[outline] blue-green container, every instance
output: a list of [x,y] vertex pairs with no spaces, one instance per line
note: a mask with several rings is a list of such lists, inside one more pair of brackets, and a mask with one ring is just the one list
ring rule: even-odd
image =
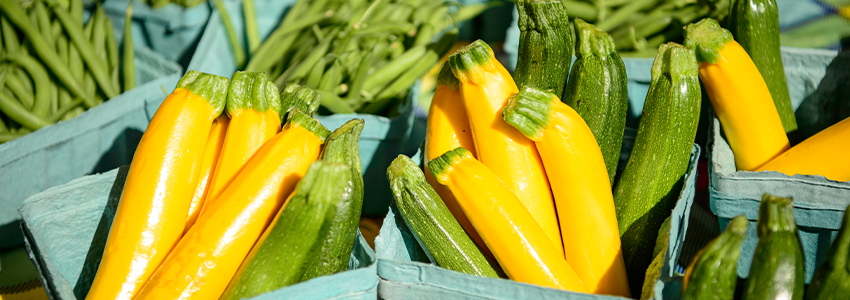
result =
[[[759,203],[764,193],[794,198],[794,212],[803,249],[807,282],[811,280],[815,269],[823,263],[826,253],[840,226],[844,211],[850,202],[850,182],[836,182],[820,176],[802,175],[789,176],[778,172],[749,172],[736,170],[733,153],[723,134],[720,122],[713,117],[709,137],[709,172],[711,209],[719,218],[721,228],[725,228],[732,218],[742,214],[755,223],[757,219]],[[782,55],[788,86],[801,135],[807,137],[845,118],[850,116],[850,53],[824,50],[783,48]],[[755,226],[751,226],[743,245],[738,267],[738,275],[744,279],[748,276],[753,254],[758,241]]]
[[[131,27],[134,45],[144,45],[163,55],[169,60],[179,62],[184,66],[191,57],[210,16],[211,9],[210,4],[204,2],[191,8],[187,8],[176,4],[171,4],[155,9],[151,7],[144,1],[133,1],[132,27]],[[125,12],[131,0],[105,0],[102,4],[104,10],[116,29],[116,38],[120,39],[123,35]]]
[[16,211],[21,202],[29,195],[89,174],[107,171],[122,165],[129,164],[143,132],[160,103],[175,86],[181,75],[181,68],[161,55],[145,47],[136,47],[135,52],[135,66],[137,87],[105,102],[101,105],[88,110],[75,118],[48,126],[15,140],[0,144],[0,249],[21,245],[23,241],[18,224],[20,216]]
[[[326,116],[317,116],[318,120],[329,129],[336,129],[348,120],[355,118],[364,119],[365,123],[359,145],[365,185],[365,200],[363,206],[363,215],[373,215],[385,213],[392,199],[388,182],[385,178],[386,169],[397,155],[411,149],[408,145],[419,145],[423,140],[411,140],[411,131],[414,119],[413,106],[419,93],[418,83],[412,87],[407,99],[399,108],[396,116],[392,118],[365,114],[341,114]],[[214,10],[197,49],[187,69],[201,71],[229,77],[237,70],[234,54],[218,11]],[[277,26],[294,0],[254,0],[259,36],[263,41]],[[241,1],[231,0],[224,2],[238,39],[244,41],[244,24]],[[416,148],[412,148],[407,154],[412,155]]]
[[[95,276],[118,204],[129,167],[124,166],[101,174],[86,176],[28,197],[21,205],[18,211],[23,218],[22,226],[28,254],[38,270],[42,284],[50,299],[84,299]],[[252,299],[375,299],[377,286],[375,254],[358,232],[358,238],[349,260],[349,271],[317,278],[258,296]]]
[[[375,247],[378,258],[379,296],[386,299],[573,299],[577,300],[604,299],[627,299],[620,297],[593,295],[564,291],[501,279],[478,277],[441,268],[429,260],[415,238],[398,213],[394,203],[383,222],[380,232],[375,241]],[[680,273],[684,270],[678,263],[683,248],[695,191],[697,160],[700,155],[700,148],[694,144],[691,154],[688,171],[684,176],[684,183],[670,220],[670,234],[660,277],[655,286],[656,299],[678,299],[681,285]],[[634,129],[626,129],[619,166],[625,166],[634,143],[635,133]],[[421,161],[420,152],[412,160]]]

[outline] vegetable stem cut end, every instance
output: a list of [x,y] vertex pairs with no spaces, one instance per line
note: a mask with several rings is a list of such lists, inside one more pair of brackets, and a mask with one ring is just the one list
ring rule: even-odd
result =
[[495,59],[493,52],[489,45],[485,42],[481,40],[476,41],[459,49],[453,54],[449,56],[448,61],[453,73],[459,81],[468,82],[472,82],[476,84],[482,84],[484,80],[484,72],[492,70],[495,67],[491,64]]
[[761,237],[768,233],[785,231],[794,233],[796,230],[796,224],[793,212],[793,198],[789,198],[781,197],[765,193],[760,204],[757,231],[758,236]]
[[691,77],[696,78],[699,74],[699,68],[694,50],[673,42],[669,42],[659,46],[658,52],[653,63],[651,71],[653,80],[660,77],[664,74],[670,74],[670,77]]
[[288,118],[287,122],[284,126],[283,131],[293,126],[298,126],[306,129],[311,132],[315,135],[324,143],[324,142],[330,134],[331,132],[325,127],[316,119],[302,112],[296,108],[293,108],[288,114]]
[[[309,115],[314,114],[319,108],[321,96],[316,91],[308,87],[293,82],[289,82],[281,89],[280,98],[281,106],[280,115],[283,119],[288,112],[293,109],[297,109]],[[282,119],[282,123],[286,120]]]
[[612,37],[604,31],[600,30],[592,24],[587,23],[580,19],[575,19],[574,23],[576,28],[578,49],[577,56],[586,56],[593,55],[601,57],[607,57],[612,53],[616,52],[616,47]]
[[561,101],[553,93],[528,86],[524,86],[520,92],[511,96],[502,111],[502,116],[506,122],[517,129],[530,139],[536,141],[542,140],[543,130],[550,125],[550,117],[555,101]]
[[238,71],[232,75],[232,81],[229,87],[227,95],[227,111],[229,115],[241,110],[251,109],[261,113],[269,110],[273,110],[277,112],[281,111],[281,101],[276,87],[273,82],[269,81],[264,72],[252,72]]
[[428,166],[434,175],[438,182],[445,185],[448,181],[447,175],[452,169],[454,165],[466,159],[475,159],[468,150],[462,147],[457,147],[428,162]]
[[208,101],[215,109],[215,114],[220,114],[224,109],[227,97],[227,93],[229,85],[229,79],[225,77],[201,72],[194,70],[189,70],[180,80],[177,84],[177,88],[185,89],[199,96]]
[[728,43],[733,40],[732,34],[727,30],[723,28],[713,19],[706,18],[696,23],[690,24],[684,27],[685,33],[685,45],[696,50],[697,57],[700,63],[715,63],[719,57],[719,51]]
[[438,76],[438,84],[443,85],[453,90],[459,90],[459,80],[455,76],[449,63],[444,63]]
[[404,178],[411,181],[416,182],[422,182],[426,180],[422,172],[417,165],[412,159],[405,155],[401,154],[391,163],[387,170],[387,174],[388,178],[393,179],[399,179]]

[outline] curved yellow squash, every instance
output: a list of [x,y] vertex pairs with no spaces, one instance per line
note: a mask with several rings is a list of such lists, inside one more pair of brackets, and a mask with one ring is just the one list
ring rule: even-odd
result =
[[132,299],[159,266],[182,236],[191,200],[194,193],[206,140],[214,119],[222,112],[228,82],[226,78],[190,70],[181,80],[172,94],[168,96],[157,110],[138,145],[126,179],[116,213],[107,240],[99,268],[86,299]]
[[779,115],[767,86],[757,68],[745,50],[734,40],[728,30],[721,28],[716,21],[707,18],[697,23],[687,26],[685,45],[695,49],[700,63],[699,73],[714,110],[722,125],[728,142],[734,154],[737,170],[754,171],[789,148],[790,144],[785,132]]
[[214,122],[211,130],[208,136],[204,150],[203,159],[201,163],[201,168],[198,181],[191,203],[184,231],[188,231],[190,227],[194,224],[200,212],[209,190],[209,183],[215,168],[222,146],[230,119],[226,115],[222,114]]
[[286,128],[262,147],[237,175],[206,212],[199,217],[195,225],[188,231],[153,275],[135,299],[218,299],[255,243],[313,162],[318,159],[322,144],[329,132],[311,117],[301,114],[293,117]]
[[813,175],[820,175],[832,180],[841,182],[850,181],[850,156],[847,151],[850,147],[850,118],[847,118],[825,129],[790,149],[761,167],[756,171],[777,171],[792,176],[796,174]]
[[455,196],[462,209],[510,279],[515,281],[578,292],[588,292],[582,282],[564,258],[562,251],[554,246],[528,210],[522,203],[490,169],[473,157],[469,151],[463,148],[456,148],[429,162],[429,166],[440,183],[446,185]]
[[503,113],[505,121],[514,126],[534,141],[543,161],[549,181],[555,183],[552,187],[558,213],[562,237],[565,242],[565,259],[591,293],[631,297],[621,244],[613,197],[607,170],[601,150],[591,130],[578,113],[552,93],[526,86],[508,102]]
[[490,47],[479,40],[460,49],[449,57],[448,62],[460,84],[460,89],[471,127],[478,159],[492,171],[522,202],[558,250],[563,251],[554,202],[541,160],[533,142],[503,120],[500,112],[510,96],[518,92],[517,86],[508,71],[496,60]]

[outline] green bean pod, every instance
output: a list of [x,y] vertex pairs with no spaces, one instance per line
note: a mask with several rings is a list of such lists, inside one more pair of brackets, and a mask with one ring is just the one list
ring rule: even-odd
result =
[[135,87],[134,51],[133,46],[131,26],[132,16],[132,5],[131,3],[125,12],[124,26],[123,55],[123,83],[124,91],[127,91]]
[[33,80],[35,92],[34,101],[32,107],[32,112],[38,116],[45,117],[48,115],[50,108],[51,100],[50,79],[47,72],[39,62],[21,52],[6,54],[6,60],[7,60],[21,67],[28,72],[30,76]]
[[0,93],[0,110],[10,119],[24,127],[33,130],[37,130],[50,124],[44,120],[44,119],[33,113],[22,106],[11,97],[14,97],[5,90]]
[[9,75],[7,75],[5,87],[8,88],[18,101],[28,109],[32,109],[34,99],[32,91],[27,90],[25,81],[29,81],[29,77],[24,74],[24,76],[20,76],[21,74],[11,71]]
[[422,57],[426,54],[427,50],[426,46],[418,46],[412,48],[397,58],[391,61],[377,71],[368,78],[364,84],[363,89],[371,93],[376,94],[376,89],[381,87],[390,82],[404,72],[408,70],[418,62],[421,61]]

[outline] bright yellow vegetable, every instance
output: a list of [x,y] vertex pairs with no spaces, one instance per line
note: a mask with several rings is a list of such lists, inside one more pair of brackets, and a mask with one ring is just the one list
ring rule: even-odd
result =
[[850,146],[850,118],[847,118],[825,129],[790,149],[761,167],[756,171],[777,171],[792,176],[796,174],[813,175],[820,175],[832,180],[841,182],[850,181],[850,157],[847,150]]
[[556,95],[525,85],[519,93],[511,97],[503,112],[504,120],[534,141],[543,161],[548,179],[553,183],[552,188],[559,218],[562,238],[565,242],[565,259],[575,271],[586,287],[591,293],[630,297],[630,293],[611,188],[607,170],[601,150],[590,128],[576,111],[562,102]]
[[[446,63],[442,68],[438,78],[438,83],[428,113],[425,147],[426,162],[436,158],[446,152],[459,147],[467,148],[475,157],[475,146],[466,111],[459,88],[459,83],[452,72],[450,66]],[[446,187],[438,183],[426,163],[425,168],[425,177],[463,228],[476,243],[485,252],[485,255],[492,257],[482,239],[474,229],[452,194]]]
[[203,159],[201,162],[201,168],[198,181],[191,203],[185,227],[184,232],[188,231],[195,222],[200,212],[209,190],[209,183],[211,178],[220,153],[230,119],[226,115],[222,114],[214,122],[211,130],[208,136],[204,150]]
[[429,162],[429,166],[440,183],[446,185],[457,199],[462,209],[494,255],[508,277],[515,281],[578,292],[588,292],[580,279],[563,257],[563,252],[551,243],[545,233],[522,203],[492,171],[473,157],[469,151],[463,148],[456,148]]
[[721,123],[728,142],[734,154],[737,170],[754,171],[789,148],[790,144],[785,132],[779,115],[767,86],[756,66],[747,53],[732,37],[729,31],[720,27],[713,19],[707,18],[697,23],[686,26],[686,46],[695,49],[697,58],[700,63],[699,69],[700,77],[707,92],[715,112]]
[[181,79],[173,93],[166,98],[153,117],[137,148],[131,164],[105,247],[100,266],[86,299],[132,299],[171,251],[182,235],[199,172],[206,139],[214,120],[223,111],[228,82],[227,78],[191,71]]
[[233,73],[233,79],[228,94],[226,111],[231,120],[228,129],[210,185],[209,197],[211,201],[205,201],[201,213],[202,215],[225,188],[244,165],[264,143],[273,137],[280,131],[281,125],[279,114],[281,107],[280,97],[276,86],[266,78],[265,72],[240,72]]
[[255,243],[280,209],[289,195],[314,161],[319,157],[321,145],[330,132],[314,119],[296,110],[290,113],[290,119],[283,131],[267,142],[245,165],[219,197],[184,236],[144,287],[135,299],[218,299]]
[[478,40],[460,49],[449,57],[448,62],[460,84],[460,89],[471,127],[478,159],[491,170],[519,198],[555,246],[562,252],[563,250],[552,194],[544,172],[544,168],[534,143],[501,119],[501,110],[510,96],[518,92],[516,84],[506,69],[496,60],[490,47],[482,41]]

